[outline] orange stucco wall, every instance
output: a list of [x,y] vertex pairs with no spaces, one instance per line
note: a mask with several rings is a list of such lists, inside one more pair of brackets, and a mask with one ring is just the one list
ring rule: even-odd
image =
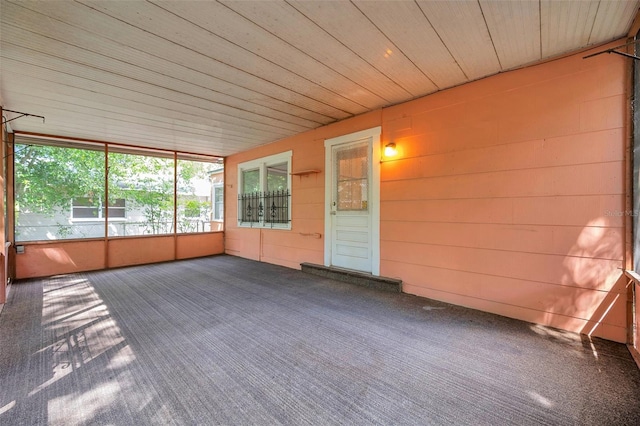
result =
[[404,291],[415,294],[572,331],[624,342],[627,328],[625,280],[620,278],[624,255],[626,99],[627,61],[614,55],[602,55],[584,60],[582,54],[498,75],[318,129],[228,158],[226,187],[227,217],[226,253],[298,268],[301,261],[323,263],[323,240],[302,235],[324,232],[324,173],[292,179],[292,231],[241,229],[236,226],[237,163],[292,149],[293,171],[313,168],[324,169],[324,139],[382,125],[382,144],[396,142],[399,156],[381,164],[381,275],[402,278]]
[[16,255],[16,278],[21,279],[118,267],[153,263],[219,254],[223,253],[224,233],[212,233],[159,236],[132,237],[103,240],[82,240],[27,243],[21,244],[24,248],[24,253]]

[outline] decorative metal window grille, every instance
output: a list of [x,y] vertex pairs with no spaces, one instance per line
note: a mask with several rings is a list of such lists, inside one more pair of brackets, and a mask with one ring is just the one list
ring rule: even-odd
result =
[[289,224],[289,206],[290,194],[288,190],[278,190],[267,192],[255,192],[243,194],[239,194],[238,198],[239,202],[239,222],[242,223],[256,224],[260,226],[269,226],[273,227],[278,224]]

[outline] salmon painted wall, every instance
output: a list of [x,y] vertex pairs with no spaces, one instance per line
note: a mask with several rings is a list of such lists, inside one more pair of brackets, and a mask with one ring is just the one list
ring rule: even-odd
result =
[[640,284],[634,282],[636,299],[635,308],[635,325],[634,329],[635,333],[633,337],[633,347],[635,350],[635,358],[640,368],[640,303],[637,303],[638,299],[640,296]]
[[175,256],[175,245],[173,236],[156,236],[132,239],[125,238],[108,240],[108,259],[109,267],[119,267],[161,262],[174,260]]
[[[21,244],[24,248],[24,253],[16,255],[16,274],[18,279],[30,278],[119,267],[152,263],[212,255],[223,253],[224,235],[221,231],[216,233],[187,234],[163,236],[131,237],[106,240],[83,240],[28,243]],[[108,265],[104,264],[107,258],[106,251],[108,246]]]
[[20,279],[71,273],[83,271],[99,270],[104,268],[105,250],[104,240],[88,240],[86,241],[61,241],[20,245],[24,247],[24,253],[16,254],[16,278]]
[[399,159],[382,164],[381,201],[381,274],[401,278],[406,292],[530,321],[622,342],[626,339],[626,282],[622,277],[624,237],[624,200],[627,60],[607,55],[585,60],[580,55],[492,77],[412,102],[383,110],[383,141],[395,141],[401,151]]
[[224,252],[224,235],[221,231],[216,233],[192,234],[179,235],[176,243],[176,259],[184,259],[207,256],[216,254],[220,254]]
[[627,102],[625,92],[628,62],[617,55],[602,55],[584,60],[585,53],[494,76],[289,138],[227,159],[227,214],[226,253],[298,268],[301,261],[323,263],[323,241],[302,235],[323,232],[324,174],[292,178],[292,231],[245,229],[236,227],[237,163],[292,149],[293,171],[311,168],[323,169],[324,139],[382,125],[382,145],[394,141],[399,155],[381,164],[381,275],[400,278],[406,292],[536,323],[624,342],[627,328],[625,280],[621,278],[624,252],[624,193]]
[[[299,269],[302,262],[310,262],[322,264],[324,260],[324,140],[345,134],[381,125],[381,111],[376,111],[327,126],[226,158],[225,163],[225,253]],[[240,163],[284,152],[293,150],[291,172],[316,169],[321,172],[308,175],[291,177],[291,199],[292,219],[291,230],[278,230],[237,227],[237,209],[238,183],[237,168]]]

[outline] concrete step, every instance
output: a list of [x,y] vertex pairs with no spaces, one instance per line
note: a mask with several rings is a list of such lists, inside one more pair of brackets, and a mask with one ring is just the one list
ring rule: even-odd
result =
[[330,267],[306,262],[301,264],[302,271],[308,273],[319,276],[375,289],[392,292],[402,292],[402,280],[392,278],[377,276],[362,272],[346,269],[334,267]]

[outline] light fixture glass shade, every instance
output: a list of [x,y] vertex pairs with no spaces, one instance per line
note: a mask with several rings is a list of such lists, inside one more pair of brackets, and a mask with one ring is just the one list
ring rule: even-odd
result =
[[396,155],[397,153],[396,147],[395,143],[389,143],[385,146],[384,151],[384,156],[387,157],[392,157]]

